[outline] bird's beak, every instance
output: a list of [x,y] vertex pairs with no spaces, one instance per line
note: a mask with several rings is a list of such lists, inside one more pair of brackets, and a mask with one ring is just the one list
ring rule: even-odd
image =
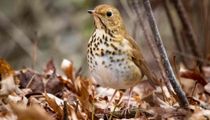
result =
[[99,17],[97,13],[96,14],[95,10],[88,10],[88,13],[92,15],[93,15],[94,21],[94,25],[95,23],[96,28],[101,28]]
[[91,14],[95,13],[95,10],[88,10],[88,13]]

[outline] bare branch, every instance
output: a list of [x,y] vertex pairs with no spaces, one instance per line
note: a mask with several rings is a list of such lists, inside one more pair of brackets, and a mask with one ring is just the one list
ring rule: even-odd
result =
[[[194,56],[199,57],[201,57],[199,50],[200,51],[198,44],[196,44],[197,40],[197,38],[196,34],[195,34],[190,21],[185,9],[181,0],[172,0],[176,9],[177,12],[182,23],[182,25],[186,33],[187,39],[188,37],[188,42],[190,49]],[[196,62],[200,65],[201,65],[203,64],[199,61]]]
[[159,53],[160,53],[161,61],[164,67],[165,73],[166,71],[166,76],[167,76],[171,84],[179,99],[179,103],[181,107],[189,106],[187,105],[189,104],[187,98],[184,93],[176,79],[176,77],[173,71],[168,58],[167,55],[166,51],[162,42],[162,40],[158,29],[156,24],[154,16],[152,10],[149,0],[143,0],[144,5],[150,26],[154,36],[154,40],[158,49]]

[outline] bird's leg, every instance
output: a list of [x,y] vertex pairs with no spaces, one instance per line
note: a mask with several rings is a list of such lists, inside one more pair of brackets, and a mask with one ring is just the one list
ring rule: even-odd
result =
[[108,112],[108,108],[110,105],[116,94],[118,90],[115,90],[112,96],[105,109],[105,113]]
[[130,101],[132,94],[133,87],[131,88],[129,88],[129,96],[127,104],[127,107],[125,108],[129,109],[130,105]]
[[122,111],[122,114],[125,115],[128,113],[129,113],[130,103],[130,99],[131,99],[133,87],[131,88],[129,88],[129,97],[127,102],[126,105],[125,109]]

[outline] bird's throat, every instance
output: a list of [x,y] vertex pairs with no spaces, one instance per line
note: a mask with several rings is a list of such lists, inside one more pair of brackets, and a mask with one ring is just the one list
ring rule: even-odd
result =
[[94,23],[96,28],[98,29],[102,29],[103,28],[103,24],[99,17],[95,15],[93,16],[94,20]]

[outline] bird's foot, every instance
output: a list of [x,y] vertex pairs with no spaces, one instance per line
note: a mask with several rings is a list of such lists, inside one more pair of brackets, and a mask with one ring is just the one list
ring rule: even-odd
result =
[[121,115],[123,116],[127,116],[130,112],[130,107],[128,106],[122,110]]

